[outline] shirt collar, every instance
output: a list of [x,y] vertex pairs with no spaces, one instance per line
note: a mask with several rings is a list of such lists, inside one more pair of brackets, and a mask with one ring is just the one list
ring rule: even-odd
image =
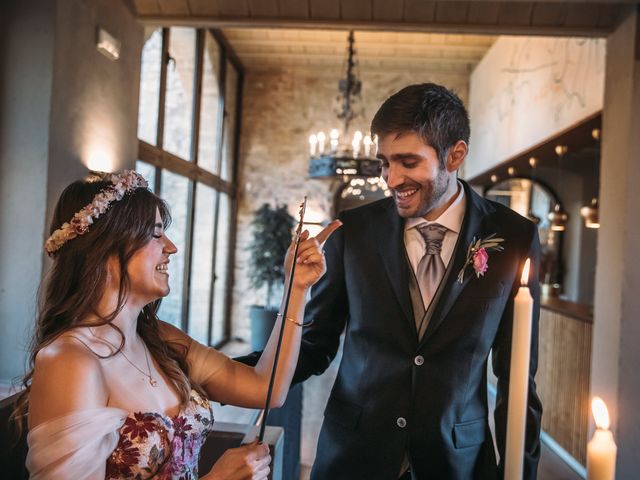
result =
[[438,218],[432,221],[428,221],[422,217],[408,218],[405,222],[405,231],[423,224],[437,223],[458,234],[460,231],[464,217],[466,204],[465,199],[464,186],[458,181],[458,192],[454,201]]

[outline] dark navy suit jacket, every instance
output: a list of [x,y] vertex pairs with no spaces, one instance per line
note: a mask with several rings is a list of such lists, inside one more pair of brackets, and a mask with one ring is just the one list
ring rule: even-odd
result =
[[[540,451],[539,437],[542,408],[535,389],[534,376],[537,365],[539,294],[537,275],[540,248],[536,225],[506,207],[481,198],[463,182],[466,196],[465,217],[451,261],[451,270],[422,339],[417,335],[407,279],[411,269],[406,258],[403,236],[404,221],[397,213],[393,200],[388,198],[341,214],[342,225],[325,244],[327,272],[313,288],[305,313],[305,322],[313,322],[305,328],[294,383],[324,372],[337,353],[341,332],[345,332],[344,349],[339,371],[327,405],[312,473],[313,480],[398,479],[404,455],[408,453],[414,478],[443,480],[502,479],[502,465],[497,464],[488,423],[487,390],[487,363],[491,350],[494,374],[498,377],[495,419],[499,455],[504,458],[512,326],[513,300],[519,286],[521,269],[525,259],[531,256],[533,267],[530,286],[534,302],[524,478],[535,479]],[[468,247],[472,240],[495,234],[504,239],[502,252],[489,252],[488,271],[478,278],[469,266],[460,284],[456,277],[466,260]]]

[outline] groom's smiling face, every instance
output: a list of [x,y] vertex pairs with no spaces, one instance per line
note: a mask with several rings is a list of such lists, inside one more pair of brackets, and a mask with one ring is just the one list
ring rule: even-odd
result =
[[440,163],[436,150],[425,142],[414,132],[390,133],[383,136],[379,139],[377,156],[382,162],[382,176],[392,192],[399,215],[405,218],[427,216],[430,212],[439,207],[447,200],[446,194],[451,180],[456,178]]

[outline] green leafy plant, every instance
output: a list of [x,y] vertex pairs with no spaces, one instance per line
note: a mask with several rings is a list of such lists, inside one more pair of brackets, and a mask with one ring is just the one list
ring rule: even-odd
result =
[[266,307],[271,306],[274,286],[284,281],[284,272],[283,265],[285,256],[292,239],[292,230],[295,220],[288,212],[286,205],[278,205],[274,208],[265,202],[255,213],[252,221],[253,233],[253,239],[248,249],[251,253],[250,262],[250,279],[253,287],[259,289],[266,285]]

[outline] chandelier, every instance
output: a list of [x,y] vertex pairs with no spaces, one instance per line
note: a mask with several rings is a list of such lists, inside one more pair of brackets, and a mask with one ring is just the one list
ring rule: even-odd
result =
[[375,158],[377,146],[377,137],[366,136],[360,131],[355,131],[351,137],[349,133],[349,127],[352,121],[362,115],[362,99],[361,95],[362,81],[358,78],[354,34],[351,30],[348,37],[348,54],[345,77],[338,81],[338,93],[335,99],[334,108],[337,119],[341,121],[343,126],[341,131],[336,128],[330,130],[328,136],[322,131],[309,135],[309,148],[310,158],[309,177],[317,179],[328,179],[341,178],[345,183],[354,178],[372,178],[380,176],[380,161]]

